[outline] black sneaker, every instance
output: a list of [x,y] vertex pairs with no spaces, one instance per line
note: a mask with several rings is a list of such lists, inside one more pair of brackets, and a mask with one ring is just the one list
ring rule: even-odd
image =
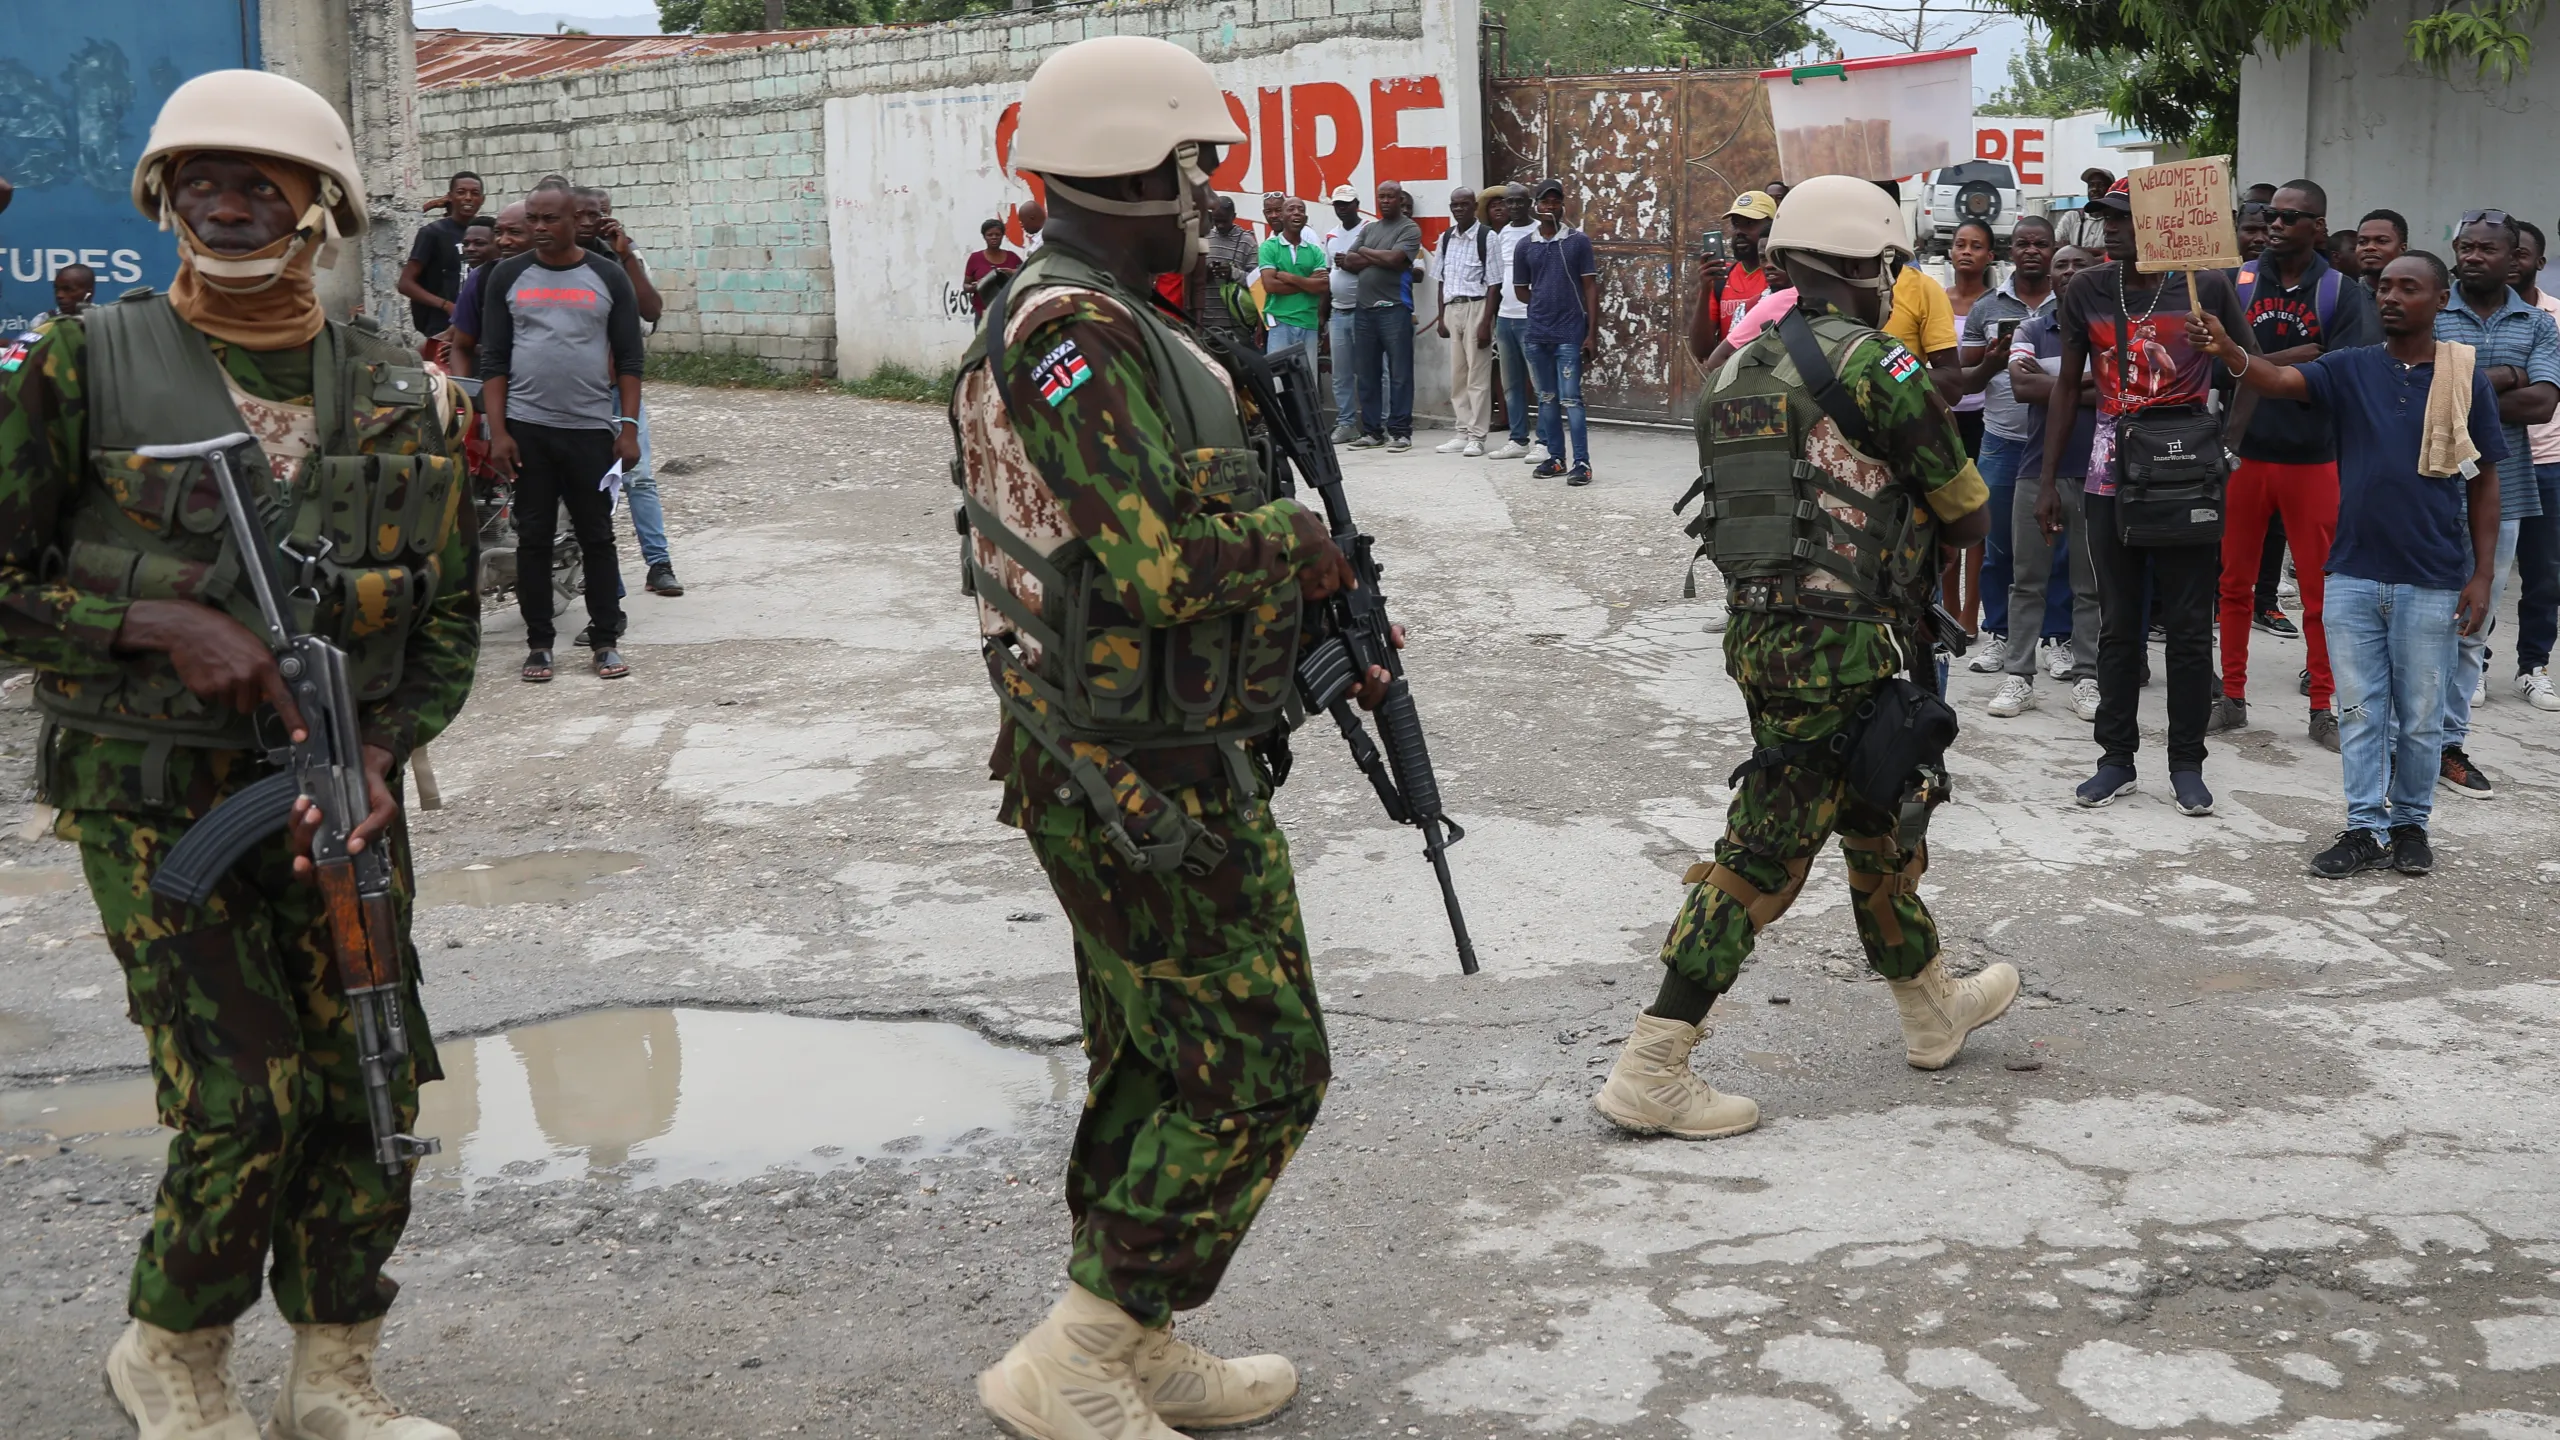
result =
[[[594,648],[591,624],[579,630],[572,643],[579,648]],[[625,614],[619,618],[615,633],[617,640],[627,633],[629,616]]]
[[2298,670],[2298,693],[2306,698],[2310,693],[2310,678],[2306,667]]
[[2075,803],[2084,808],[2097,808],[2106,806],[2122,796],[2134,793],[2136,788],[2136,773],[2130,766],[2102,764],[2091,778],[2076,788]]
[[653,593],[666,597],[681,597],[685,592],[673,569],[671,562],[662,561],[649,565],[645,587]]
[[2224,695],[2216,695],[2209,714],[2207,728],[2208,734],[2243,728],[2247,725],[2247,706],[2245,701]]
[[1581,462],[1574,465],[1566,475],[1566,483],[1570,486],[1586,486],[1592,483],[1594,475],[1588,462]]
[[2342,741],[2339,722],[2333,710],[2327,709],[2316,709],[2309,712],[2308,733],[2314,742],[2333,753],[2341,753]]
[[2392,827],[2390,861],[2392,868],[2405,875],[2422,876],[2432,872],[2434,857],[2425,827],[2413,824],[2404,824]]
[[2285,638],[2299,638],[2301,633],[2295,623],[2279,608],[2269,608],[2258,612],[2253,618],[2253,628],[2263,632]]
[[2342,879],[2370,870],[2385,868],[2391,864],[2393,852],[2382,844],[2374,832],[2358,828],[2340,832],[2332,846],[2312,858],[2309,864],[2310,873],[2318,878]]
[[2183,814],[2191,816],[2208,816],[2213,812],[2215,801],[2199,770],[2174,770],[2169,774],[2176,808]]
[[1347,448],[1354,449],[1373,449],[1382,448],[1387,445],[1387,438],[1382,434],[1369,434],[1365,433],[1350,441]]
[[2440,766],[2440,781],[2443,787],[2470,798],[2490,798],[2494,792],[2493,782],[2467,755],[2459,745],[2443,748]]
[[1567,473],[1567,468],[1563,462],[1552,457],[1537,466],[1532,473],[1534,478],[1555,478],[1563,476]]

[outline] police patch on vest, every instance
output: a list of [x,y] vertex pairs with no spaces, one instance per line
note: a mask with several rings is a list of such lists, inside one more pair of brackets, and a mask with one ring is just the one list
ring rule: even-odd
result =
[[1710,403],[1710,424],[1713,437],[1718,440],[1731,441],[1766,438],[1785,439],[1789,433],[1786,401],[1783,396],[1761,394],[1716,399]]
[[1034,371],[1042,398],[1054,408],[1063,402],[1066,397],[1090,378],[1090,367],[1073,340],[1061,343],[1040,361]]
[[1896,382],[1907,382],[1921,369],[1920,362],[1912,353],[1897,343],[1888,340],[1883,357],[1883,363],[1887,374]]

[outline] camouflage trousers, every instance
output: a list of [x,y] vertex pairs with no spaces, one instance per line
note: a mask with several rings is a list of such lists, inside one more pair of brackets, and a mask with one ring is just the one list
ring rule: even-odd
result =
[[[269,1268],[277,1309],[292,1323],[356,1324],[386,1312],[398,1286],[381,1272],[408,1222],[411,1177],[388,1178],[374,1158],[350,1009],[344,1000],[318,890],[292,877],[290,848],[281,833],[242,859],[201,906],[183,906],[152,894],[148,880],[187,824],[153,816],[87,810],[64,815],[56,833],[77,843],[105,933],[125,972],[130,1016],[146,1033],[160,1121],[176,1132],[130,1285],[128,1309],[139,1320],[177,1331],[230,1323],[254,1304]],[[414,987],[415,955],[407,940],[412,891],[404,831],[391,834],[404,965],[413,982],[406,999],[412,1057],[393,1095],[404,1129],[415,1121],[418,1083],[442,1077]]]
[[1072,1220],[1071,1279],[1153,1327],[1208,1301],[1275,1182],[1311,1128],[1332,1072],[1286,842],[1264,802],[1231,808],[1227,791],[1203,787],[1173,794],[1229,844],[1224,862],[1207,877],[1135,872],[1109,847],[1082,806],[1032,804],[1022,814],[1025,829],[1072,926],[1089,1074],[1086,1104],[1070,1158],[1066,1189]]
[[[1840,835],[1858,935],[1871,968],[1890,980],[1915,977],[1939,952],[1936,927],[1916,888],[1926,849],[1905,853],[1892,840],[1897,818],[1849,795],[1838,758],[1818,755],[1750,773],[1730,801],[1727,832],[1716,845],[1714,874],[1693,867],[1690,888],[1663,946],[1662,961],[1700,987],[1719,994],[1731,988],[1754,947],[1757,932],[1786,908],[1831,835]],[[1824,741],[1841,730],[1878,685],[1831,691],[1743,689],[1756,747]]]

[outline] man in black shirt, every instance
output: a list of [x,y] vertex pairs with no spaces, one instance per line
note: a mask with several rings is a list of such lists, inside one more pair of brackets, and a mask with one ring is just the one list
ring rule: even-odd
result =
[[[2332,417],[2319,403],[2257,396],[2227,489],[2220,589],[2221,690],[2208,725],[2215,732],[2247,724],[2247,678],[2251,626],[2259,620],[2254,594],[2270,515],[2279,515],[2294,556],[2302,603],[2310,686],[2310,736],[2333,751],[2340,743],[2324,629],[2321,586],[2340,499]],[[2276,364],[2301,365],[2329,350],[2380,343],[2380,321],[2371,295],[2324,259],[2326,191],[2307,179],[2280,188],[2268,208],[2269,243],[2260,257],[2237,274],[2237,291],[2260,350]]]
[[481,178],[471,171],[456,172],[440,202],[445,214],[421,227],[397,279],[397,292],[411,301],[413,325],[422,338],[421,355],[430,360],[440,360],[443,349],[442,334],[450,327],[453,304],[466,268],[461,247],[467,223],[479,213],[485,197]]

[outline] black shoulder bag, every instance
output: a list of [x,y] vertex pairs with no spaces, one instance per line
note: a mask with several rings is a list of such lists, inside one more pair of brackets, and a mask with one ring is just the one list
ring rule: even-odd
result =
[[[2120,542],[2131,549],[2220,545],[2228,461],[2223,418],[2202,405],[2167,405],[2120,413],[2116,423],[2114,456],[2117,528]],[[2123,269],[2117,266],[2115,287],[2119,399],[2123,397],[2134,373]]]

